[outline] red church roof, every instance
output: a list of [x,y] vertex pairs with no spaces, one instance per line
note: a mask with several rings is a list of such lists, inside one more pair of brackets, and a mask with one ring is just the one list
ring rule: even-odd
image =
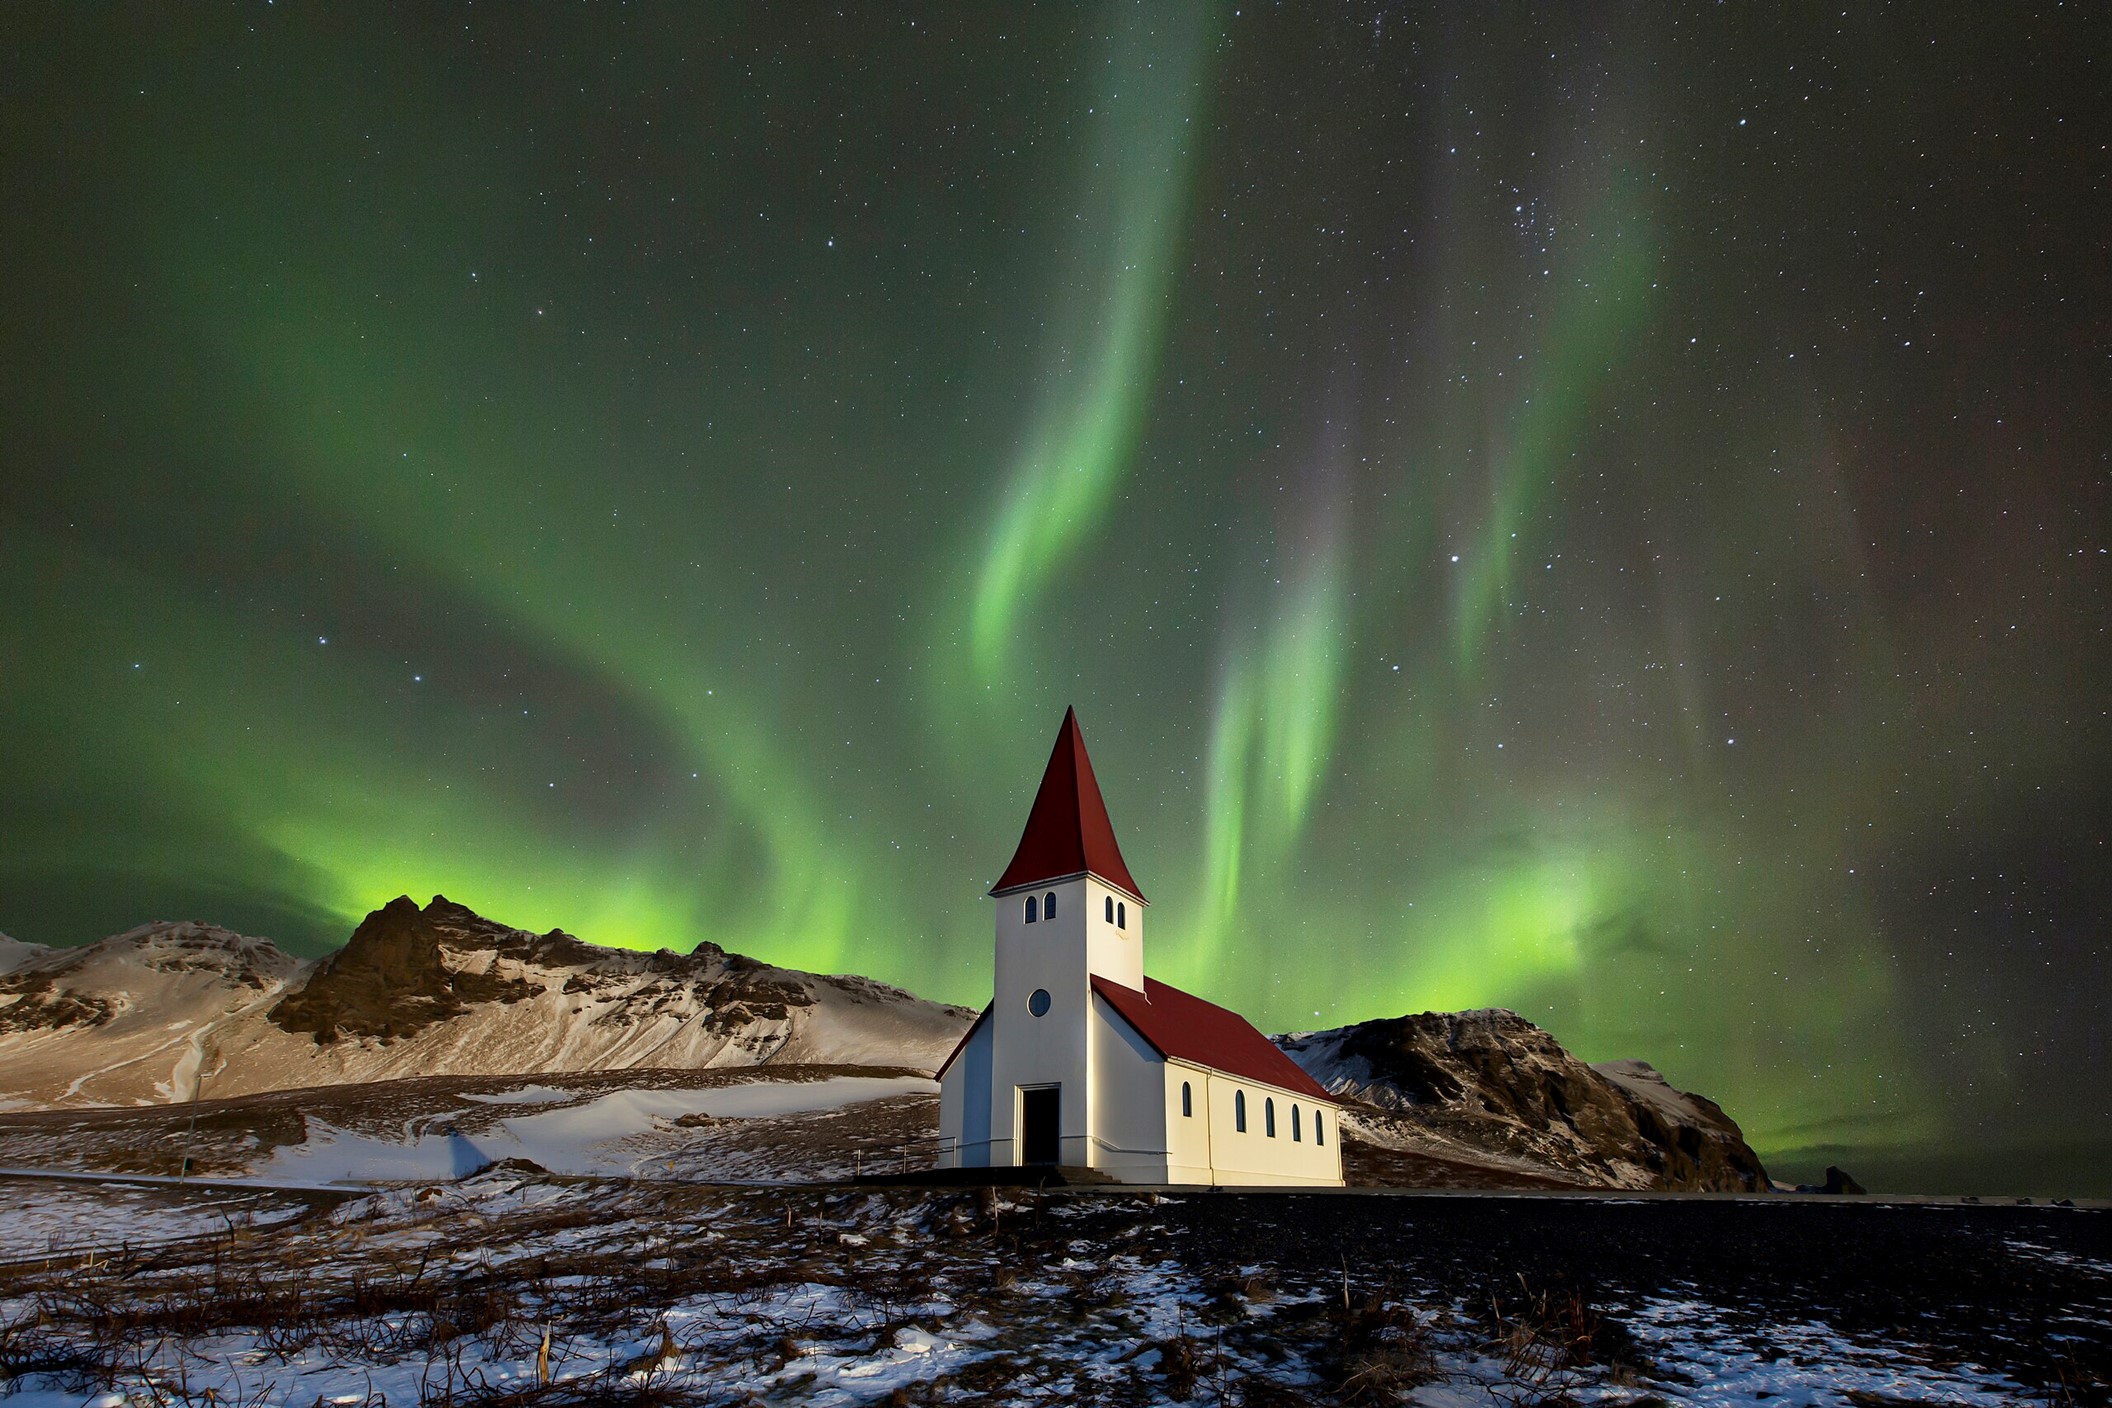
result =
[[1072,709],[1067,710],[1015,855],[991,891],[993,895],[1087,872],[1143,903],[1143,896],[1125,866]]
[[1333,1097],[1254,1027],[1237,1014],[1146,976],[1142,994],[1096,974],[1091,980],[1093,991],[1107,1001],[1162,1057],[1178,1059],[1334,1104]]

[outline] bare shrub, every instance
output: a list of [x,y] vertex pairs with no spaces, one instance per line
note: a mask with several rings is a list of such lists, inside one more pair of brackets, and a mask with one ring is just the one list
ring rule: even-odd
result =
[[1605,1368],[1606,1377],[1617,1383],[1635,1383],[1639,1369],[1640,1348],[1624,1324],[1594,1306],[1583,1289],[1573,1285],[1534,1288],[1520,1275],[1515,1292],[1488,1290],[1484,1304],[1477,1308],[1487,1329],[1485,1348],[1500,1360],[1508,1384],[1498,1395],[1518,1404],[1555,1404],[1567,1401],[1572,1391],[1584,1384],[1587,1369]]
[[1441,1378],[1431,1326],[1411,1308],[1375,1291],[1355,1303],[1329,1311],[1333,1339],[1323,1356],[1334,1368],[1338,1398],[1349,1403],[1392,1403],[1414,1388]]

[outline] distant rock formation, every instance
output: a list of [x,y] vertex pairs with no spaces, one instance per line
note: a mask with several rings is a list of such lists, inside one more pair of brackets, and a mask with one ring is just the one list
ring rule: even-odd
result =
[[29,1105],[131,1104],[214,1096],[402,1077],[754,1065],[769,1062],[935,1068],[974,1015],[870,980],[779,969],[704,943],[688,954],[601,948],[558,930],[539,935],[487,920],[438,895],[424,908],[402,896],[368,915],[344,948],[319,962],[291,957],[269,942],[201,923],[153,923],[83,948],[0,947],[0,1100]]
[[1829,1165],[1825,1170],[1823,1183],[1817,1184],[1796,1185],[1795,1191],[1799,1193],[1813,1193],[1833,1195],[1863,1195],[1868,1192],[1853,1176],[1837,1166]]
[[1345,1117],[1368,1142],[1412,1156],[1489,1164],[1535,1181],[1548,1179],[1577,1185],[1700,1191],[1766,1191],[1769,1185],[1764,1169],[1737,1126],[1713,1101],[1675,1089],[1644,1061],[1622,1061],[1590,1066],[1573,1057],[1548,1033],[1510,1011],[1493,1009],[1451,1014],[1424,1013],[1278,1039],[1287,1054],[1330,1090],[1353,1103]]

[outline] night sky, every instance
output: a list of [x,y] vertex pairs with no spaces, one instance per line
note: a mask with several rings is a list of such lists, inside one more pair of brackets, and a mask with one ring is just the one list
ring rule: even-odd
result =
[[990,904],[1065,705],[1075,704],[1129,864],[1150,898],[1150,968],[1277,1031],[1471,1005],[1515,1007],[1590,1060],[1636,1055],[1720,1101],[1791,1177],[1836,1157],[1867,1181],[2112,1189],[2112,845],[2112,164],[2100,6],[1007,6],[336,7],[257,5],[9,7],[0,30],[0,931],[65,945],[157,918],[204,917],[319,953],[392,895],[445,893],[505,922],[647,948],[710,941],[790,966],[863,973],[968,1005],[988,997]]

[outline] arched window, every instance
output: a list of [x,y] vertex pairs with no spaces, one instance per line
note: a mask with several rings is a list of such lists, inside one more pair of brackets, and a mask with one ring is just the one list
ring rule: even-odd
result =
[[1045,919],[1053,919],[1056,914],[1056,896],[1054,892],[1050,892],[1045,895],[1043,903],[1043,915]]
[[1271,1138],[1276,1137],[1276,1125],[1273,1098],[1265,1098],[1264,1114],[1265,1136]]
[[1245,1132],[1247,1128],[1246,1103],[1243,1091],[1235,1091],[1234,1110],[1235,1128],[1236,1132]]
[[1126,904],[1118,902],[1116,906],[1116,924],[1119,929],[1126,929]]
[[1036,897],[1029,895],[1025,901],[1024,914],[1025,923],[1032,924],[1037,922],[1037,907],[1038,903]]
[[1105,922],[1111,923],[1114,922],[1114,902],[1111,896],[1105,897]]
[[1301,1142],[1301,1121],[1299,1108],[1294,1103],[1291,1107],[1291,1136],[1294,1142]]
[[1186,1117],[1192,1117],[1192,1086],[1190,1082],[1184,1081],[1181,1088],[1182,1115]]
[[1313,1120],[1316,1145],[1324,1145],[1325,1141],[1321,1114],[1317,1109]]

